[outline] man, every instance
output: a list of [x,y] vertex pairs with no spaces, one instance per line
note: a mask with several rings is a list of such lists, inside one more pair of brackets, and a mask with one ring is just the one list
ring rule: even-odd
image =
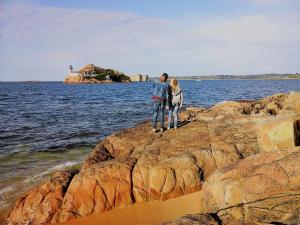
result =
[[154,82],[153,87],[154,85],[154,92],[152,97],[154,104],[154,109],[153,122],[152,127],[154,132],[156,132],[156,128],[157,120],[158,115],[160,115],[160,120],[161,126],[160,131],[162,131],[162,133],[165,129],[164,124],[164,111],[166,104],[169,100],[169,86],[166,82],[168,78],[168,74],[167,73],[163,73],[160,77],[160,82]]

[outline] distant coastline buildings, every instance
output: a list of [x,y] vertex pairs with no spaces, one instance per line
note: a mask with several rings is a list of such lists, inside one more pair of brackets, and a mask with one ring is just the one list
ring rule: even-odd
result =
[[136,75],[131,75],[129,76],[131,81],[134,82],[145,82],[150,81],[149,76],[147,75],[138,74]]

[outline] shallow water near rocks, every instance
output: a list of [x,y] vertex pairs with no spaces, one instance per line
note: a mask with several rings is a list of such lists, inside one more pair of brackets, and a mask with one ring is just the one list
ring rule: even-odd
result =
[[[119,83],[107,84],[66,85],[60,82],[23,83],[0,83],[0,210],[4,208],[21,193],[46,178],[55,171],[67,168],[79,167],[82,162],[98,141],[121,129],[134,126],[135,124],[151,118],[152,110],[151,98],[152,86],[151,82],[147,83],[137,83],[123,84]],[[180,81],[184,94],[185,106],[199,106],[206,107],[225,100],[257,99],[280,92],[300,91],[300,80],[213,80],[211,81]]]

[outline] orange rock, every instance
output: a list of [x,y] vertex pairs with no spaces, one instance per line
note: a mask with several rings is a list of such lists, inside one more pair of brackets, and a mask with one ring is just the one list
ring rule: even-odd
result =
[[56,172],[50,180],[37,187],[32,189],[29,193],[24,196],[17,201],[9,216],[8,220],[9,224],[44,224],[51,221],[50,220],[52,217],[60,208],[67,188],[74,175],[79,172],[76,170],[71,170],[73,171]]
[[79,174],[75,176],[70,184],[67,192],[64,198],[64,201],[61,208],[51,222],[61,221],[65,221],[71,218],[90,214],[93,212],[101,212],[109,210],[113,208],[123,207],[132,204],[134,200],[131,193],[132,187],[132,180],[131,175],[133,167],[136,161],[134,158],[129,158],[125,159],[113,159],[94,164],[81,170]]
[[264,150],[265,151],[270,151],[284,149],[289,148],[295,146],[298,138],[300,138],[300,127],[297,126],[300,120],[300,114],[295,114],[297,115],[292,115],[280,116],[271,120],[265,120],[257,123],[257,130],[259,143]]
[[193,224],[206,225],[218,225],[220,224],[218,220],[212,215],[210,214],[191,214],[193,215],[188,215],[181,217],[180,218],[176,220],[163,223],[160,225],[189,225]]
[[[300,147],[282,151],[276,151],[255,155],[217,171],[204,183],[203,189],[199,200],[203,208],[203,212],[217,213],[219,218],[221,218],[224,224],[258,224],[275,222],[284,223],[292,218],[295,219],[295,214],[300,207],[300,151]],[[300,221],[299,213],[297,219],[297,225]]]

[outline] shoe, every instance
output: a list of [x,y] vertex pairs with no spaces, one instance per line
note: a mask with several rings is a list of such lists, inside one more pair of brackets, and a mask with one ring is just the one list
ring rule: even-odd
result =
[[170,130],[170,127],[167,127],[168,130]]
[[174,129],[177,129],[177,127],[174,127]]
[[156,132],[156,129],[154,128],[151,130],[154,132]]
[[160,128],[160,131],[163,132],[164,132],[165,128]]

